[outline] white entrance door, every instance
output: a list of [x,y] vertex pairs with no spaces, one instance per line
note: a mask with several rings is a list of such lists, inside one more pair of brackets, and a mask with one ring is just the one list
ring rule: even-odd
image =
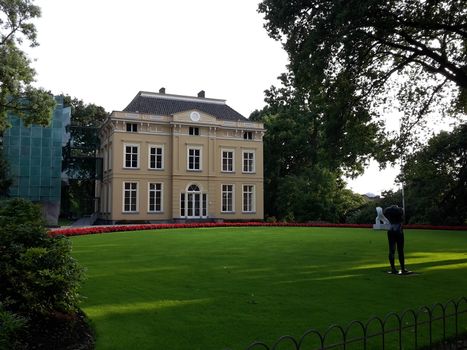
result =
[[188,188],[186,193],[181,193],[181,217],[192,219],[207,218],[207,193],[202,193],[197,185],[190,185]]

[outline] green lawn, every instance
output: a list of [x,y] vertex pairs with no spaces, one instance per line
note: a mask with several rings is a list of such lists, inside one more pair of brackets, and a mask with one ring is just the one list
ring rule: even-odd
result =
[[88,278],[83,286],[82,293],[85,297],[82,307],[93,322],[97,333],[97,350],[116,349],[245,349],[254,339],[262,340],[270,345],[281,336],[287,334],[299,337],[309,328],[325,329],[334,322],[344,325],[355,319],[366,321],[372,316],[383,316],[388,313],[432,304],[467,295],[467,232],[414,230],[405,230],[407,267],[421,274],[407,277],[391,276],[383,273],[387,268],[387,241],[385,232],[367,229],[327,228],[237,227],[231,228],[182,229],[126,232],[76,237],[72,238],[74,255],[87,269]]

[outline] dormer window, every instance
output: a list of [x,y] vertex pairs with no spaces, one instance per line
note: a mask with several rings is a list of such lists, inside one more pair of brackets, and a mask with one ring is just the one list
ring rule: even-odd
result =
[[189,135],[198,136],[199,136],[199,128],[197,127],[189,127]]
[[138,132],[138,124],[136,123],[126,123],[126,131],[129,132]]
[[253,138],[253,132],[249,131],[245,131],[247,132],[244,132],[243,137],[245,140],[252,140]]

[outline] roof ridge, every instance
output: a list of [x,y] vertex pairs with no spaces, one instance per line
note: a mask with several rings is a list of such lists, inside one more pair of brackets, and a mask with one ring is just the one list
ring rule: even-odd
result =
[[219,99],[202,97],[182,95],[172,94],[160,93],[144,91],[141,91],[137,94],[142,97],[159,98],[169,100],[175,100],[193,102],[209,103],[222,104],[226,104],[226,99]]
[[169,115],[183,111],[194,109],[204,112],[222,120],[238,121],[242,120],[244,121],[249,120],[225,103],[226,100],[200,98],[178,95],[171,95],[160,93],[153,93],[142,91],[140,91],[127,106],[123,111],[128,112],[144,113],[162,115]]

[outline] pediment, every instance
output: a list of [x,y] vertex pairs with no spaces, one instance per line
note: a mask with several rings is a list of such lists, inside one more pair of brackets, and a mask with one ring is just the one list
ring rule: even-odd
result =
[[195,109],[191,109],[173,114],[173,121],[187,123],[212,124],[217,124],[217,118],[209,114],[199,110]]

